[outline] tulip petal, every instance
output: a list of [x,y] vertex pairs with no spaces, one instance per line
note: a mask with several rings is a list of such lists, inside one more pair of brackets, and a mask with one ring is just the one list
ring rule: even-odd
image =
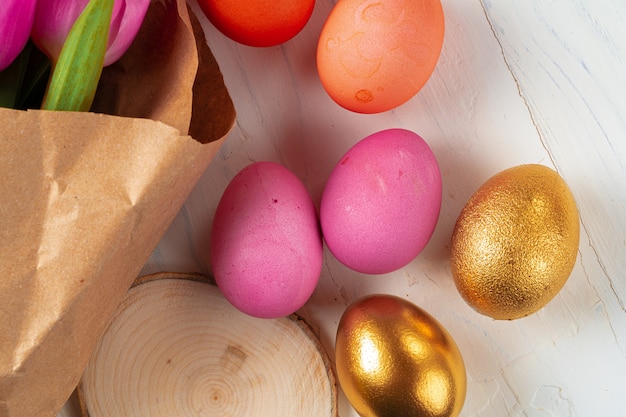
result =
[[74,23],[90,0],[38,0],[31,36],[33,41],[49,58],[54,63],[58,58],[66,38]]
[[3,4],[0,10],[0,39],[2,39],[2,45],[0,48],[0,71],[4,70],[12,63],[22,50],[28,41],[34,17],[36,5],[36,0],[3,0]]
[[[74,23],[90,0],[38,0],[31,36],[34,42],[49,58],[52,62],[56,62],[68,34]],[[115,0],[112,16],[106,55],[104,65],[110,65],[122,56],[132,43],[142,23],[151,0]],[[21,0],[10,0],[19,2]]]
[[107,45],[107,52],[111,46],[118,35],[119,31],[125,11],[126,7],[126,0],[115,0],[112,14]]
[[[125,7],[120,24],[112,43],[109,46],[105,57],[104,66],[108,66],[118,60],[126,51],[130,47],[142,24],[151,0],[125,0]],[[111,28],[113,29],[113,22]]]

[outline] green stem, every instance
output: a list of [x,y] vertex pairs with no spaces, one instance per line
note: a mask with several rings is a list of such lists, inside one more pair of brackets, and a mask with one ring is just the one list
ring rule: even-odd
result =
[[31,108],[40,108],[50,74],[51,64],[45,54],[33,46],[29,60],[25,78],[23,80],[18,99],[14,108],[22,109]]
[[23,49],[15,60],[4,70],[0,74],[0,107],[16,108],[19,100],[20,92],[21,88],[28,65],[32,44],[29,42]]

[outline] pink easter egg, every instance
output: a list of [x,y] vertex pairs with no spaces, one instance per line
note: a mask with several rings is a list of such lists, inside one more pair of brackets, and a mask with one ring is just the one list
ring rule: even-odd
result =
[[442,196],[442,178],[437,161],[430,147],[419,135],[404,129],[390,129],[375,133],[361,140],[345,153],[331,173],[324,188],[320,208],[320,218],[323,235],[330,252],[343,264],[356,271],[369,274],[381,274],[394,271],[410,263],[424,248],[433,234],[440,212]]
[[217,285],[228,301],[241,311],[252,316],[262,318],[274,318],[291,314],[303,306],[310,297],[315,288],[321,274],[323,246],[316,209],[306,188],[294,174],[282,165],[271,162],[256,162],[242,169],[231,181],[222,195],[215,213],[210,241],[210,256],[213,274]]

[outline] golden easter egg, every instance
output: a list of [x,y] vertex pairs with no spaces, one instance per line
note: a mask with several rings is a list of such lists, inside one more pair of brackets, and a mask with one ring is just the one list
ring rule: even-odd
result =
[[455,342],[443,326],[425,311],[404,299],[389,295],[370,295],[354,301],[345,311],[338,326],[336,341],[336,367],[339,384],[354,409],[363,417],[443,417],[458,416],[464,403],[466,392],[466,372],[461,354]]
[[495,175],[485,182],[470,199],[460,213],[453,231],[451,246],[451,268],[456,286],[465,301],[478,312],[495,319],[511,320],[523,317],[538,311],[554,298],[566,282],[576,262],[580,234],[578,212],[574,198],[566,183],[557,172],[543,165],[529,164],[510,168]]

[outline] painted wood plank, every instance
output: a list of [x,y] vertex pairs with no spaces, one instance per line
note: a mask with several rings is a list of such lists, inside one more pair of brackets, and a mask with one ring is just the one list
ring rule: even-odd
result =
[[[253,161],[273,160],[284,164],[302,179],[317,205],[330,170],[345,151],[365,135],[390,127],[404,127],[424,136],[440,162],[444,183],[443,209],[434,236],[422,254],[406,268],[381,276],[365,276],[346,269],[326,250],[325,264],[317,290],[300,313],[312,323],[332,359],[336,327],[346,305],[361,295],[378,292],[402,295],[433,314],[453,334],[465,359],[468,375],[468,396],[462,415],[487,417],[620,415],[626,408],[626,318],[624,311],[626,285],[622,279],[626,258],[625,176],[626,146],[624,119],[626,80],[620,74],[624,64],[624,2],[584,1],[443,0],[446,22],[446,36],[441,59],[429,83],[414,99],[394,111],[376,115],[357,115],[339,107],[326,95],[317,78],[315,55],[317,36],[335,0],[318,0],[311,21],[296,38],[279,47],[258,49],[238,45],[221,35],[206,19],[201,19],[209,44],[220,65],[238,113],[237,125],[142,271],[211,272],[207,242],[215,209],[222,191],[237,171]],[[471,194],[490,176],[503,169],[521,163],[540,163],[557,168],[571,187],[579,204],[583,229],[579,258],[568,284],[548,306],[532,316],[512,322],[494,321],[478,314],[463,302],[452,282],[448,259],[449,241],[456,217]],[[357,416],[342,395],[339,408],[341,417]],[[189,3],[199,13],[195,0]]]

